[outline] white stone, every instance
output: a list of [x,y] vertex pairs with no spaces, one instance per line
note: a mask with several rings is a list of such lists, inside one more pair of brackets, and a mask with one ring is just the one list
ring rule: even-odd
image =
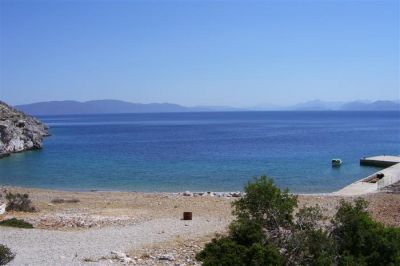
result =
[[111,254],[116,256],[118,259],[123,259],[127,257],[128,256],[124,253],[123,252],[111,251]]
[[160,260],[175,261],[175,259],[173,255],[171,254],[165,254],[158,256],[159,261]]
[[0,215],[4,214],[6,211],[6,203],[4,203],[0,205]]

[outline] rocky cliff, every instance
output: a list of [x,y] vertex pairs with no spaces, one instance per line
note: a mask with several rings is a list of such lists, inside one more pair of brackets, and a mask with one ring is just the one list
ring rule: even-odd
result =
[[49,135],[47,126],[35,118],[27,115],[15,109],[1,101],[0,102],[0,158],[8,155],[12,153],[35,149],[40,149],[42,145],[43,136],[44,137]]

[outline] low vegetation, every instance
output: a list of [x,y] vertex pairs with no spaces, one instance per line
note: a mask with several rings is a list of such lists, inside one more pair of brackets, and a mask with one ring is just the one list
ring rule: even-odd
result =
[[80,202],[80,200],[76,198],[68,199],[56,198],[52,200],[51,199],[51,203],[55,204],[70,203],[76,203]]
[[15,255],[7,246],[0,244],[0,265],[5,265],[9,262],[14,259]]
[[32,207],[32,202],[29,198],[29,194],[22,194],[18,193],[14,194],[15,193],[8,192],[6,195],[7,204],[6,207],[6,211],[17,211],[28,212],[32,212],[36,211],[35,207],[33,205]]
[[272,180],[264,176],[249,183],[245,188],[246,195],[233,203],[235,219],[230,226],[228,235],[215,237],[196,257],[204,266],[213,265],[244,265],[344,265],[348,266],[363,265],[400,265],[400,228],[387,227],[373,220],[366,210],[367,202],[362,199],[356,199],[353,203],[342,201],[335,215],[331,221],[326,221],[322,214],[322,210],[317,206],[300,208],[295,215],[298,201],[296,196],[290,194],[288,190],[281,190],[274,184]]
[[24,228],[28,229],[33,228],[33,225],[23,220],[18,219],[14,218],[13,218],[1,221],[0,222],[0,226],[4,226],[20,228]]

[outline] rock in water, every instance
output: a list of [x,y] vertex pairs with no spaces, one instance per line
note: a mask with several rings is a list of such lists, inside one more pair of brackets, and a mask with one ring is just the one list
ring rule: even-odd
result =
[[42,143],[43,137],[48,136],[49,134],[47,125],[44,124],[35,118],[25,114],[8,105],[1,101],[0,102],[0,158],[8,155],[12,153],[19,152],[27,150],[38,149],[42,148]]

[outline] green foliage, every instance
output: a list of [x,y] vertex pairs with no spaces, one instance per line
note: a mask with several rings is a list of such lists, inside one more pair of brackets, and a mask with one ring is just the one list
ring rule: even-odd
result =
[[230,228],[230,235],[232,240],[240,244],[245,246],[249,246],[253,243],[260,243],[264,241],[263,230],[260,224],[252,220],[244,218],[241,218],[231,223]]
[[223,237],[219,236],[213,240],[195,257],[206,265],[311,265],[315,266],[336,265],[350,266],[361,265],[400,265],[400,229],[387,227],[372,220],[366,209],[367,203],[361,199],[355,200],[354,204],[342,200],[330,227],[324,226],[324,219],[320,206],[300,208],[294,219],[293,214],[297,205],[297,197],[290,194],[287,189],[283,191],[276,187],[272,180],[266,177],[261,177],[248,184],[245,188],[245,196],[233,203],[236,220],[231,223],[228,235]]
[[201,261],[202,261],[204,266],[218,266],[245,265],[245,259],[246,247],[238,244],[234,241],[228,237],[221,237],[217,238],[214,238],[211,243],[206,244],[205,248],[201,252],[197,254],[196,258]]
[[323,217],[321,208],[318,205],[313,207],[303,207],[297,211],[295,225],[291,232],[291,237],[290,237],[286,247],[288,251],[287,254],[287,264],[308,265],[334,265],[335,255],[335,242],[330,238],[329,233],[321,228],[324,217]]
[[271,243],[264,245],[260,243],[256,243],[251,246],[250,247],[246,253],[246,259],[247,257],[246,265],[260,266],[265,265],[272,265],[276,266],[285,265],[284,261],[285,261],[283,256],[279,253],[278,249],[272,244]]
[[291,225],[293,221],[293,213],[294,209],[297,205],[297,197],[289,194],[288,190],[281,191],[274,183],[273,180],[263,175],[262,177],[254,179],[254,181],[247,184],[245,188],[245,196],[233,203],[234,210],[234,214],[240,218],[241,217],[254,220],[259,223],[268,230],[274,230]]
[[0,265],[5,265],[9,262],[14,259],[15,256],[7,246],[0,244]]
[[323,217],[321,208],[318,205],[314,207],[307,207],[307,206],[300,209],[296,215],[297,220],[296,221],[296,226],[297,226],[299,230],[312,230],[318,228],[319,223],[323,220]]
[[10,192],[6,194],[6,198],[7,202],[6,211],[18,211],[29,212],[33,212],[36,210],[33,206],[28,194],[22,194],[18,193],[14,194]]
[[284,260],[282,256],[278,251],[275,246],[270,244],[254,243],[249,246],[239,244],[229,237],[220,237],[212,240],[212,242],[207,244],[201,252],[197,254],[196,258],[201,261],[202,261],[204,266],[230,266],[234,265],[241,266],[251,266],[274,265],[278,266],[280,265],[284,265]]
[[6,220],[0,221],[0,226],[4,226],[20,228],[24,228],[28,229],[33,228],[33,225],[23,220],[20,220],[15,218],[11,218]]
[[338,244],[338,250],[340,258],[339,265],[400,265],[400,228],[390,228],[374,221],[372,219],[366,210],[367,202],[362,199],[356,199],[354,205],[348,202],[342,201],[332,222],[334,226],[332,234]]
[[323,266],[334,265],[335,257],[335,244],[326,231],[321,229],[315,229],[311,230],[295,230],[291,232],[290,238],[286,246],[287,250],[286,255],[286,265],[319,265]]

